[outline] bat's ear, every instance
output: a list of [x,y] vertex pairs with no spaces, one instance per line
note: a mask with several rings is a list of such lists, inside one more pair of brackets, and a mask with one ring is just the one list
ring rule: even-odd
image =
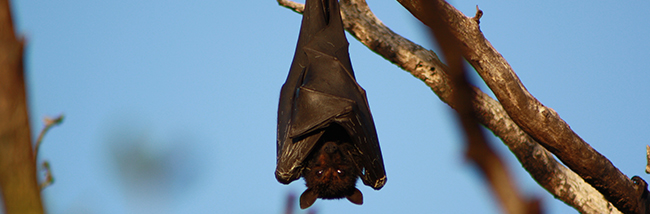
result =
[[303,192],[300,197],[300,207],[301,209],[305,209],[309,207],[314,203],[318,196],[313,189],[309,188]]
[[[363,196],[361,192],[357,189],[355,187],[355,190],[353,194],[345,197],[351,202],[358,205],[362,205],[363,203]],[[301,200],[301,206],[302,204],[302,198]]]

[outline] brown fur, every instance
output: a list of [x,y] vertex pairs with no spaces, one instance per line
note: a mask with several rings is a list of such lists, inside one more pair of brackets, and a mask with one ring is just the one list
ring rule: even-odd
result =
[[362,193],[355,187],[359,173],[357,167],[353,164],[351,152],[355,151],[345,131],[341,127],[335,126],[327,131],[321,139],[322,141],[321,148],[313,155],[303,173],[308,189],[301,195],[301,208],[305,208],[311,206],[317,198],[328,199],[338,199],[346,197],[353,203],[362,205],[363,201]]

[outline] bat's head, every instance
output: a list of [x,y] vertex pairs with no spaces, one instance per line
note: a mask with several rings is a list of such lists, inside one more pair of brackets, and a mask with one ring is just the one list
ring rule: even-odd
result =
[[327,136],[324,136],[324,142],[318,151],[312,157],[303,173],[308,189],[300,196],[300,204],[302,209],[308,208],[315,202],[316,198],[331,199],[335,199],[346,198],[353,203],[359,205],[363,203],[363,197],[361,192],[355,187],[359,172],[357,168],[353,163],[350,155],[355,149],[349,141],[329,141]]

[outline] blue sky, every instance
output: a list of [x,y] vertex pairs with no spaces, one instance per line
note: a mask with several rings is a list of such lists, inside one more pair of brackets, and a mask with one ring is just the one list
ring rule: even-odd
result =
[[[288,72],[297,39],[302,16],[277,5],[276,0],[254,1],[41,1],[13,1],[14,17],[18,30],[27,39],[26,66],[32,128],[41,130],[41,117],[66,114],[65,123],[49,131],[39,157],[50,161],[56,181],[54,185],[43,191],[46,208],[51,213],[281,213],[288,193],[299,194],[305,189],[303,180],[284,186],[274,179],[276,117],[279,92]],[[650,127],[649,119],[650,75],[647,64],[650,54],[650,28],[645,11],[650,5],[648,1],[604,1],[584,3],[569,1],[477,1],[452,1],[458,9],[472,16],[477,4],[484,12],[480,27],[492,44],[509,62],[530,92],[546,105],[554,109],[582,138],[607,157],[627,176],[640,175],[645,179],[645,145],[650,143],[645,134]],[[387,185],[379,192],[358,183],[365,197],[365,205],[357,206],[345,201],[317,201],[313,207],[322,213],[500,213],[499,209],[475,169],[464,160],[462,145],[452,111],[421,82],[348,37],[350,44],[350,55],[358,82],[366,89],[381,145],[388,177]],[[426,47],[433,47],[423,27],[396,1],[369,1],[370,7],[383,22],[396,32]],[[554,199],[531,179],[499,140],[493,138],[491,143],[503,154],[520,187],[527,195],[542,198],[547,213],[576,213],[573,209]]]

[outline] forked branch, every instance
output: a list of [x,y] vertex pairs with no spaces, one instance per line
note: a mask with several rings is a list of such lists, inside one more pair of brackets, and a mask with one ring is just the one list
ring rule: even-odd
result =
[[[559,116],[554,110],[545,106],[527,91],[506,60],[489,43],[480,30],[478,22],[475,18],[467,17],[443,0],[431,0],[434,4],[439,5],[441,9],[440,13],[450,26],[455,37],[461,41],[462,55],[475,69],[494,93],[508,114],[519,127],[556,156],[566,165],[599,191],[623,213],[646,213],[647,191],[645,186],[636,183],[621,172],[605,157],[594,149],[577,135]],[[419,5],[428,0],[397,0],[417,18],[421,20],[431,12],[423,10]]]

